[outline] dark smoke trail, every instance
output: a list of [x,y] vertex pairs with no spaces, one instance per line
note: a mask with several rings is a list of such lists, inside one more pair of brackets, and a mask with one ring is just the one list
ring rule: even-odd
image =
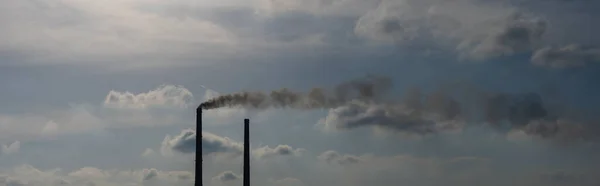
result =
[[333,108],[344,104],[351,100],[355,99],[368,101],[376,99],[381,96],[390,89],[392,84],[390,78],[386,77],[370,76],[342,83],[329,91],[321,88],[314,88],[307,93],[295,92],[285,88],[268,93],[262,92],[242,92],[218,96],[201,104],[200,107],[205,110],[226,107],[247,107],[259,109],[264,109],[272,107],[283,108],[311,109],[320,108]]
[[396,100],[392,97],[384,97],[392,86],[391,78],[376,76],[368,76],[342,83],[329,89],[319,88],[314,88],[307,92],[297,92],[285,88],[268,92],[242,92],[218,96],[201,104],[200,108],[207,110],[225,107],[239,107],[259,109],[278,108],[311,109],[332,108],[325,120],[328,127],[340,130],[371,126],[383,127],[391,131],[424,135],[471,126],[486,125],[505,133],[516,130],[522,131],[528,135],[549,139],[571,140],[587,139],[600,139],[600,128],[597,124],[599,120],[594,118],[583,120],[576,115],[566,113],[567,106],[560,104],[550,104],[546,102],[558,99],[544,97],[544,93],[514,93],[490,92],[469,84],[455,83],[439,87],[435,90],[426,92],[416,87],[407,89],[402,99]]

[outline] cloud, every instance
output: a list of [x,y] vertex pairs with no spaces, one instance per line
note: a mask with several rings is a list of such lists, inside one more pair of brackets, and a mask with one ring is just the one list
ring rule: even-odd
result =
[[464,122],[463,117],[469,113],[463,113],[461,104],[448,92],[441,89],[429,93],[425,95],[418,88],[409,88],[400,102],[393,100],[386,103],[376,102],[353,101],[341,106],[329,110],[327,116],[319,120],[319,124],[326,131],[335,130],[346,130],[364,127],[376,127],[378,128],[410,135],[424,135],[461,129]]
[[104,170],[92,167],[86,167],[70,172],[65,173],[59,169],[47,170],[41,170],[29,165],[22,165],[9,169],[3,169],[0,174],[8,177],[5,182],[7,185],[12,184],[20,184],[28,186],[33,185],[46,185],[50,184],[59,185],[86,185],[107,186],[130,185],[154,185],[160,183],[171,185],[181,186],[193,184],[193,180],[184,178],[192,173],[183,171],[161,171],[156,169],[124,170]]
[[68,134],[92,132],[100,131],[111,128],[148,127],[171,125],[179,123],[182,119],[186,111],[187,106],[193,104],[193,96],[190,91],[181,86],[169,85],[163,85],[145,93],[135,94],[124,92],[109,91],[105,101],[102,105],[88,104],[83,103],[77,104],[70,104],[68,108],[64,109],[51,110],[43,113],[27,113],[8,115],[4,115],[0,114],[0,139],[10,140],[40,138],[46,139]]
[[543,45],[543,37],[548,28],[548,22],[539,15],[527,11],[513,4],[504,2],[461,0],[451,2],[439,0],[388,0],[381,2],[376,9],[372,9],[363,15],[358,20],[354,31],[357,36],[378,43],[390,44],[391,43],[405,51],[418,52],[435,51],[456,52],[459,60],[481,61],[493,58],[531,52]]
[[[383,1],[374,9],[367,12],[358,19],[354,31],[357,36],[377,42],[388,43],[390,42],[404,48],[411,47],[410,45],[428,45],[434,43],[427,43],[435,40],[429,40],[430,34],[433,34],[435,28],[428,24],[429,19],[431,19],[427,14],[425,8],[417,5],[414,1],[407,1],[401,0],[399,1]],[[422,49],[426,48],[418,48]]]
[[585,47],[580,45],[573,44],[562,47],[563,48],[546,47],[539,49],[535,52],[531,58],[531,62],[535,65],[548,67],[555,68],[564,68],[581,67],[586,65],[592,62],[596,62],[600,61],[600,48],[594,47]]
[[542,37],[547,28],[547,23],[545,20],[520,13],[516,13],[505,18],[496,30],[490,30],[488,35],[481,37],[472,37],[460,43],[457,49],[462,52],[463,58],[470,58],[476,60],[482,60],[494,57],[507,56],[528,52],[535,50],[541,43]]
[[[501,131],[519,130],[531,136],[554,140],[558,142],[569,142],[587,140],[596,140],[598,136],[594,121],[572,116],[555,108],[550,105],[545,103],[541,95],[536,93],[510,94],[499,93],[486,96],[483,105],[483,110],[486,124],[491,124],[492,127]],[[564,105],[560,107],[564,110]]]
[[[3,23],[0,38],[6,42],[0,45],[3,50],[26,51],[32,54],[39,54],[39,56],[29,55],[26,62],[43,63],[85,62],[90,63],[106,63],[111,60],[124,62],[120,68],[132,64],[150,66],[157,63],[164,65],[168,64],[157,58],[167,59],[182,58],[176,55],[195,56],[192,52],[211,50],[218,47],[233,48],[236,38],[230,32],[207,20],[177,19],[159,16],[143,11],[139,7],[152,5],[163,6],[170,2],[133,0],[123,1],[108,1],[89,3],[84,3],[77,1],[63,0],[55,1],[42,0],[38,1],[5,1],[0,3],[0,11],[4,12],[0,17]],[[134,56],[147,58],[145,60],[129,60]],[[180,0],[179,3],[187,4]]]
[[539,137],[546,139],[550,139],[559,140],[562,142],[569,142],[585,140],[596,140],[598,134],[594,134],[598,131],[595,131],[591,128],[579,122],[566,119],[559,119],[555,120],[538,120],[530,122],[523,130],[526,134]]
[[156,169],[148,169],[143,171],[144,172],[143,175],[144,173],[142,180],[145,181],[153,179],[157,177],[159,173],[158,172]]
[[187,89],[182,86],[172,85],[161,85],[155,89],[144,93],[135,94],[128,92],[122,92],[111,90],[106,97],[104,101],[104,106],[112,108],[119,108],[142,109],[153,107],[184,108],[187,108],[193,104],[193,94]]
[[537,119],[541,119],[547,117],[549,114],[547,109],[544,104],[541,96],[535,93],[517,94],[506,94],[500,93],[487,96],[483,104],[486,121],[496,125],[501,125],[503,121],[509,120],[510,124],[517,128],[524,126]]
[[337,152],[332,150],[328,151],[326,151],[317,157],[319,160],[324,161],[328,163],[333,164],[345,165],[354,164],[358,163],[362,161],[360,157],[352,155],[348,155],[348,154],[341,155]]
[[109,176],[109,173],[97,168],[93,167],[84,167],[80,169],[75,171],[68,174],[69,176],[80,177],[93,178],[100,179],[105,178]]
[[278,145],[274,148],[271,148],[268,146],[261,147],[253,150],[254,155],[260,159],[262,159],[280,156],[301,156],[305,149],[298,148],[296,149],[288,145]]
[[6,184],[6,186],[26,186],[29,185],[25,182],[20,180],[11,179],[7,179]]
[[[242,155],[243,151],[243,143],[235,141],[227,137],[220,136],[209,132],[203,132],[202,135],[203,155],[223,155],[233,157],[238,157]],[[173,137],[167,134],[160,147],[162,156],[171,156],[175,152],[181,154],[194,154],[196,149],[196,131],[192,129],[185,129],[179,134]],[[252,153],[256,159],[266,159],[285,156],[301,156],[305,149],[298,148],[294,148],[288,145],[277,145],[274,149],[267,146],[252,149]]]
[[564,103],[558,104],[551,101],[547,95],[533,92],[508,93],[504,92],[493,92],[482,90],[472,87],[461,87],[453,84],[452,88],[440,88],[424,94],[418,88],[408,88],[401,100],[389,100],[385,103],[356,101],[329,110],[326,116],[320,119],[316,125],[324,131],[345,131],[366,128],[374,129],[382,134],[400,134],[419,137],[432,134],[460,132],[470,128],[486,127],[493,129],[497,132],[515,137],[515,134],[527,135],[560,143],[567,142],[573,142],[594,141],[598,140],[599,128],[595,126],[599,118],[591,117],[584,117],[567,110],[571,108]]
[[[4,55],[11,60],[6,63],[92,63],[112,69],[135,68],[156,66],[191,65],[234,58],[241,56],[263,56],[272,49],[285,50],[282,54],[296,53],[317,46],[342,46],[346,48],[369,49],[372,45],[366,44],[360,39],[394,44],[411,53],[426,51],[455,51],[461,58],[480,60],[501,56],[528,52],[536,49],[542,38],[549,31],[548,22],[560,23],[551,28],[557,34],[572,31],[576,32],[593,33],[594,29],[568,28],[565,22],[582,17],[580,12],[567,8],[560,9],[563,3],[533,2],[458,0],[452,2],[441,0],[387,0],[375,1],[353,0],[261,0],[251,1],[229,0],[221,2],[179,0],[173,1],[113,0],[89,3],[67,0],[52,1],[39,0],[35,1],[8,1],[0,3],[2,29],[0,49],[10,52]],[[554,17],[554,20],[543,21],[542,17]],[[564,40],[551,37],[543,40]],[[557,13],[553,9],[562,10]]]
[[15,142],[6,145],[4,144],[1,145],[0,151],[0,155],[6,155],[13,154],[19,152],[20,148],[20,142],[18,141],[13,141]]
[[151,157],[156,155],[156,153],[153,149],[149,148],[147,148],[142,152],[141,156],[144,157]]
[[[240,155],[243,151],[243,145],[230,139],[231,138],[223,137],[207,132],[203,132],[202,135],[203,155],[218,154],[223,153],[227,154]],[[190,154],[195,153],[196,145],[196,131],[192,129],[186,129],[179,134],[173,137],[167,135],[164,140],[161,146],[161,153],[166,156],[172,152],[176,152],[186,154]]]
[[225,171],[214,177],[211,179],[222,182],[226,182],[233,181],[241,179],[241,176],[240,176],[236,174],[231,171]]
[[344,130],[372,126],[383,128],[402,133],[422,135],[434,133],[441,131],[450,127],[451,123],[437,122],[433,118],[428,119],[416,112],[414,110],[403,105],[393,105],[357,102],[353,102],[343,106],[332,109],[330,109],[327,116],[319,121],[322,124],[326,130]]

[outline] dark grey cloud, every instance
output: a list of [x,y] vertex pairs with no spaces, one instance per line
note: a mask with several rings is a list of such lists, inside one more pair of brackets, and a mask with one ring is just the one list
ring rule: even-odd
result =
[[568,142],[584,140],[595,140],[600,133],[596,124],[600,120],[594,119],[587,119],[572,115],[564,111],[568,107],[562,104],[556,105],[546,104],[547,99],[553,99],[547,96],[545,101],[539,93],[510,94],[506,93],[496,93],[498,94],[489,95],[484,98],[483,107],[485,122],[497,129],[501,131],[520,130],[529,135],[564,142]]
[[594,62],[600,62],[600,48],[596,47],[585,47],[580,45],[572,44],[561,48],[547,47],[542,48],[536,51],[533,55],[531,59],[532,63],[539,66],[544,66],[554,68],[563,68],[580,67],[584,66],[589,63]]
[[213,180],[217,180],[222,182],[226,182],[238,180],[242,177],[238,175],[231,171],[225,171],[214,177],[213,176]]
[[419,89],[409,89],[406,93],[401,103],[394,103],[394,101],[374,102],[369,102],[355,101],[339,107],[330,110],[328,116],[322,121],[326,128],[342,130],[370,126],[378,126],[398,132],[423,135],[456,128],[461,118],[461,106],[454,98],[446,94],[442,91],[437,91],[427,95],[423,95]]
[[399,132],[403,132],[411,134],[418,134],[423,135],[437,132],[438,131],[435,120],[425,119],[411,110],[400,105],[392,105],[378,104],[359,102],[353,102],[340,107],[330,110],[328,115],[323,122],[327,128],[331,128],[339,130],[344,130],[370,126],[376,126],[381,127]]
[[499,93],[487,97],[483,103],[486,121],[499,126],[504,121],[508,121],[512,126],[521,127],[527,125],[531,121],[546,117],[548,114],[544,106],[540,95],[535,93],[517,94],[511,94]]
[[426,13],[428,7],[432,4],[427,2],[428,6],[422,5],[413,1],[389,1],[380,3],[378,8],[369,12],[358,19],[353,32],[360,38],[385,43],[392,43],[402,51],[408,51],[412,53],[424,53],[434,51],[443,51],[450,39],[449,35],[451,30],[457,30],[460,26],[460,22],[449,16],[444,16],[430,15]]
[[461,116],[462,110],[460,103],[446,91],[442,89],[436,90],[428,94],[424,94],[420,89],[414,87],[410,87],[406,92],[402,100],[402,104],[411,109],[413,113],[420,114],[435,114],[439,119],[446,120],[450,120],[459,118]]
[[346,154],[342,155],[335,151],[330,150],[330,151],[323,152],[322,154],[317,157],[319,160],[327,162],[327,163],[344,165],[355,164],[360,162],[363,161],[360,157]]
[[596,140],[600,134],[600,127],[596,127],[600,119],[586,118],[572,112],[568,105],[562,104],[556,104],[556,97],[533,92],[523,93],[489,92],[470,87],[449,86],[453,88],[442,88],[424,93],[419,88],[408,88],[400,102],[389,100],[382,102],[373,102],[355,101],[339,107],[329,110],[328,115],[319,121],[325,129],[342,130],[349,130],[364,127],[378,127],[390,132],[397,132],[408,134],[425,135],[475,126],[485,126],[490,127],[501,133],[508,133],[512,131],[521,131],[528,135],[561,142],[585,141]]
[[547,21],[537,17],[520,13],[515,13],[499,21],[494,20],[482,25],[493,28],[484,38],[471,37],[461,42],[457,49],[463,52],[466,57],[477,60],[482,60],[494,57],[507,56],[533,51],[541,44],[542,38],[547,29]]
[[530,50],[534,45],[540,41],[543,34],[545,33],[547,25],[546,21],[542,20],[529,18],[525,18],[520,15],[516,15],[510,18],[510,23],[499,33],[494,38],[495,44],[500,47],[505,48],[514,52]]
[[526,125],[522,130],[527,134],[537,136],[547,139],[551,139],[558,140],[561,142],[566,142],[583,141],[596,140],[598,136],[598,130],[595,123],[588,123],[580,122],[575,120],[563,119],[556,119],[554,120],[539,120],[533,121]]

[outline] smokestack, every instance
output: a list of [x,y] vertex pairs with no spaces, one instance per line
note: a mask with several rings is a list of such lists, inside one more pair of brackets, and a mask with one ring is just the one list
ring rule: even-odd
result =
[[202,155],[202,107],[198,107],[196,111],[196,146],[195,161],[196,159],[195,166],[195,186],[201,186],[203,185],[202,178],[202,162],[203,164]]
[[249,119],[245,119],[244,122],[244,155],[243,174],[243,186],[250,186],[250,150],[249,145],[250,147],[249,138]]

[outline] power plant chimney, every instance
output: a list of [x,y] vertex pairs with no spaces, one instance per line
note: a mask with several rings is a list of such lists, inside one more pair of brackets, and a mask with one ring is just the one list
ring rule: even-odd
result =
[[[198,107],[196,110],[196,147],[195,160],[196,158],[195,167],[195,182],[194,186],[203,186],[202,175],[202,142],[202,107]],[[249,130],[249,119],[244,119],[244,148],[243,181],[243,186],[250,186],[250,153]]]
[[249,119],[245,119],[244,122],[244,149],[243,178],[243,186],[250,186],[250,151],[249,132]]
[[202,176],[202,162],[203,164],[202,155],[202,107],[198,107],[196,111],[196,146],[195,161],[196,159],[195,166],[195,186],[201,186],[203,185]]

